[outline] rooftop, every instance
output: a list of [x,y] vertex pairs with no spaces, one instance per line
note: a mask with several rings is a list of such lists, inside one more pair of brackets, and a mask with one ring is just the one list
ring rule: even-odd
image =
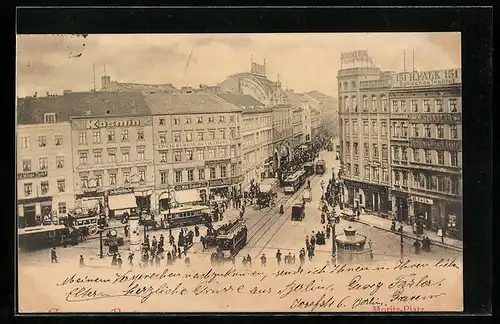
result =
[[250,110],[257,110],[261,111],[266,109],[265,105],[253,97],[249,95],[236,94],[230,93],[222,93],[216,95],[224,100],[238,107],[241,107],[246,113]]
[[179,114],[202,113],[217,113],[240,112],[242,109],[226,101],[214,94],[201,92],[197,92],[193,93],[157,93],[145,94],[145,99],[151,110],[151,113],[155,115],[164,114]]

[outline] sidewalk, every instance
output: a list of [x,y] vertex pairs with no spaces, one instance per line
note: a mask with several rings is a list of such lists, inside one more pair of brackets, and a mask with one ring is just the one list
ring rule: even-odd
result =
[[[432,231],[425,231],[424,234],[426,236],[430,239],[433,245],[439,246],[445,248],[451,249],[457,251],[463,252],[463,242],[452,238],[445,237],[443,242],[441,241],[441,237],[438,237],[437,233]],[[391,232],[390,228],[391,226],[392,220],[383,218],[378,216],[365,213],[360,215],[360,220],[356,219],[355,221],[366,225],[375,227],[375,228]],[[413,239],[422,239],[413,233],[413,227],[410,225],[404,224],[403,229],[403,236]],[[341,212],[338,206],[336,208],[336,212],[339,213]],[[397,223],[397,228],[399,225]]]

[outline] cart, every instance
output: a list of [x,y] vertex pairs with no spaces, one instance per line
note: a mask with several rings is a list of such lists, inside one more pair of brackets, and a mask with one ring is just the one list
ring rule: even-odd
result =
[[303,199],[303,201],[307,202],[311,202],[312,200],[311,190],[309,189],[310,190],[305,190],[302,197]]
[[304,209],[302,204],[296,204],[292,206],[291,220],[294,221],[302,221],[305,216],[305,214]]

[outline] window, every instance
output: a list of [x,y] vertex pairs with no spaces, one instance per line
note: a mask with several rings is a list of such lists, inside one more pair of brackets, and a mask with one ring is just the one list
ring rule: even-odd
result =
[[[80,132],[79,135],[79,144],[87,144],[87,137],[85,132]],[[40,138],[39,136],[39,140],[40,142]]]
[[162,185],[163,185],[168,183],[168,171],[160,171],[160,180]]
[[31,160],[23,160],[23,172],[31,172]]
[[387,144],[383,144],[382,147],[382,158],[387,159],[388,157],[388,149]]
[[432,176],[431,179],[431,189],[433,190],[437,190],[438,188],[437,180],[437,176]]
[[199,141],[203,141],[204,137],[203,135],[205,134],[202,132],[197,132],[197,140]]
[[55,113],[45,113],[44,116],[44,123],[54,123],[56,122],[56,118]]
[[191,142],[192,140],[192,132],[186,132],[186,140],[187,142]]
[[63,136],[61,135],[55,135],[55,144],[56,148],[58,146],[62,146],[63,144]]
[[370,168],[369,166],[365,166],[364,169],[364,178],[366,179],[370,179]]
[[213,167],[211,167],[210,170],[210,179],[215,179],[216,177],[216,169]]
[[349,154],[350,154],[350,142],[346,142],[346,153]]
[[205,169],[201,169],[203,168],[199,169],[198,170],[198,179],[201,180],[205,180]]
[[138,160],[139,161],[143,161],[145,158],[145,153],[144,149],[138,149],[137,151],[138,157],[137,161]]
[[365,158],[369,158],[369,145],[368,143],[364,143],[364,156]]
[[449,99],[449,106],[450,112],[452,112],[453,113],[458,111],[457,106],[457,99]]
[[375,113],[377,110],[377,98],[376,96],[372,96],[372,109]]
[[456,152],[450,152],[450,165],[453,166],[458,166],[458,153]]
[[235,157],[236,155],[236,146],[231,146],[230,149],[230,157]]
[[384,168],[383,171],[383,180],[384,182],[388,182],[389,180],[389,176],[388,169]]
[[175,132],[173,133],[174,141],[175,142],[180,142],[180,136],[181,136],[180,132]]
[[87,164],[87,152],[79,152],[79,161],[81,165]]
[[392,103],[392,112],[395,113],[399,112],[399,101],[395,100]]
[[61,193],[65,192],[65,180],[57,180],[57,184],[58,192]]
[[198,157],[198,161],[203,161],[204,159],[204,150],[198,150],[197,153]]
[[406,108],[406,100],[401,100],[400,102],[401,112],[405,113],[406,111],[407,113]]
[[162,163],[166,163],[167,161],[167,152],[165,151],[161,151],[160,154],[160,162]]
[[429,138],[431,137],[431,126],[428,124],[427,123],[424,127],[425,131],[425,136]]
[[129,162],[130,160],[129,152],[127,151],[123,151],[122,154],[122,162]]
[[165,118],[159,118],[159,125],[165,125]]
[[191,149],[187,149],[186,152],[186,158],[188,161],[192,161],[193,159],[193,150]]
[[234,163],[232,164],[231,165],[231,174],[232,176],[236,176],[236,164]]
[[181,119],[177,118],[172,119],[174,120],[174,124],[176,125],[180,124],[180,120]]
[[441,191],[442,192],[444,188],[444,178],[442,176],[438,176],[437,179],[438,191]]
[[181,161],[181,151],[174,151],[174,161],[177,162]]
[[221,178],[223,178],[227,177],[227,170],[226,166],[220,166],[221,174]]
[[443,190],[441,191],[446,192],[450,192],[451,190],[452,182],[450,177],[445,177],[443,182],[444,182],[443,185]]
[[186,117],[186,124],[191,124],[191,117]]
[[376,121],[372,121],[372,132],[375,136],[378,132],[377,122]]
[[22,144],[22,148],[24,149],[28,149],[30,146],[30,138],[28,137],[21,137]]
[[443,112],[443,100],[441,99],[437,99],[435,100],[436,112]]
[[377,167],[373,167],[372,170],[373,171],[372,175],[372,179],[375,181],[379,181],[379,168]]
[[59,202],[58,205],[58,214],[65,214],[67,213],[67,209],[66,202]]
[[123,181],[125,184],[130,183],[130,172],[126,171],[128,172],[123,172],[123,180],[125,181]]
[[129,139],[128,132],[129,131],[125,129],[123,130],[122,131],[122,141],[128,141]]
[[235,116],[230,116],[230,121],[231,123],[235,122]]
[[406,172],[402,172],[403,184],[403,186],[408,186],[408,173]]
[[116,152],[112,151],[108,152],[108,162],[111,163],[115,163],[116,161]]
[[167,137],[166,133],[160,133],[159,136],[159,142],[162,143],[166,143],[167,141]]
[[224,116],[219,116],[219,122],[224,122]]
[[382,96],[381,99],[382,112],[386,112],[387,110],[387,100],[385,96]]
[[80,175],[81,187],[84,188],[88,188],[88,177],[83,175]]
[[[46,136],[40,136],[38,137],[39,143],[39,147],[46,147],[47,145],[47,141]],[[86,140],[85,138],[85,143],[83,144],[86,144]],[[84,134],[86,135],[85,132]]]
[[180,170],[176,170],[175,173],[175,182],[178,183],[182,182],[182,171]]
[[394,148],[393,146],[393,160],[399,161],[399,147],[395,146]]
[[430,112],[430,106],[429,101],[428,99],[424,99],[423,102],[423,108],[424,112]]
[[350,101],[349,103],[349,98],[345,98],[344,101],[344,108],[345,112],[348,112],[349,111],[349,107]]
[[420,149],[414,148],[413,151],[413,161],[416,162],[420,162]]
[[373,144],[373,157],[374,159],[378,159],[379,157],[378,144]]
[[190,170],[187,170],[187,174],[188,180],[189,182],[194,181],[194,173],[192,169],[188,169]]
[[412,124],[413,132],[413,137],[419,137],[419,125],[415,124],[413,126]]
[[394,171],[394,184],[397,186],[401,185],[400,184],[400,172],[398,171]]
[[402,147],[401,149],[402,155],[402,161],[407,161],[407,149],[406,147]]
[[443,165],[444,165],[444,151],[440,150],[438,151],[437,152],[437,156],[438,164]]
[[224,140],[225,138],[225,130],[219,130],[219,139]]
[[432,157],[431,150],[426,150],[428,149],[424,150],[425,154],[426,163],[427,163],[431,164],[432,162]]
[[363,133],[365,134],[369,134],[368,121],[363,121]]
[[25,196],[29,196],[31,195],[33,190],[32,189],[32,183],[25,183],[24,186],[24,194]]
[[231,139],[235,139],[236,136],[234,135],[236,135],[235,130],[236,129],[232,128],[230,130],[230,135]]
[[100,151],[94,151],[94,162],[97,164],[101,164],[102,162],[102,152]]
[[382,122],[382,135],[387,135],[387,124],[386,122]]
[[95,175],[96,185],[97,187],[101,187],[103,184],[102,180],[102,176],[100,173],[99,175]]
[[412,113],[413,112],[418,112],[418,100],[411,100]]
[[354,112],[358,112],[358,108],[357,101],[356,97],[353,97],[352,99],[352,103]]
[[353,128],[352,133],[353,135],[357,135],[358,133],[358,125],[357,121],[353,121]]
[[356,143],[353,143],[353,151],[354,155],[358,155],[358,143],[354,142]]
[[203,123],[203,117],[197,117],[197,122],[198,124]]
[[144,129],[140,128],[142,129],[137,129],[137,140],[144,140]]
[[220,158],[225,158],[226,156],[226,149],[225,147],[221,147],[220,146],[219,151]]
[[407,124],[403,122],[402,125],[402,137],[406,137],[404,138],[408,137],[408,126]]
[[139,170],[139,181],[141,182],[145,182],[146,180],[146,170]]
[[215,140],[215,131],[213,130],[209,130],[209,140]]
[[210,159],[214,159],[215,157],[215,148],[209,148],[208,151],[208,158]]
[[399,137],[399,133],[400,127],[399,123],[395,123],[394,121],[393,126],[393,137]]
[[116,185],[116,181],[117,177],[116,173],[109,173],[109,179],[110,185]]
[[42,181],[40,185],[41,193],[43,195],[47,194],[49,190],[49,181]]
[[367,97],[365,96],[363,96],[363,110],[365,113],[368,109]]
[[56,156],[56,167],[59,168],[64,168],[64,157],[62,156]]
[[115,131],[108,131],[108,142],[114,142],[115,140]]
[[358,164],[354,164],[354,176],[359,176],[359,168]]
[[210,117],[208,117],[208,121],[209,123],[213,123],[214,121],[214,117],[212,116]]
[[457,125],[450,125],[450,138],[453,139],[457,139],[458,137],[458,130]]
[[426,178],[424,175],[420,174],[419,177],[419,182],[418,186],[421,188],[426,188],[427,183]]
[[437,126],[437,134],[438,138],[444,138],[444,125],[440,124],[438,125]]

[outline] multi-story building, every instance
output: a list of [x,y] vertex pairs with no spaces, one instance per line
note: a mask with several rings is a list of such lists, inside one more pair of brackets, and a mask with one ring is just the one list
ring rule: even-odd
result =
[[212,194],[230,194],[241,189],[242,176],[241,153],[241,131],[240,126],[242,109],[229,103],[216,95],[210,93],[186,91],[179,93],[165,93],[159,92],[146,95],[146,99],[152,112],[155,177],[154,208],[164,210],[167,205],[167,198],[171,197],[174,202],[181,204],[190,202],[201,197],[204,201]]
[[292,146],[294,150],[300,147],[303,143],[303,131],[302,118],[303,116],[301,107],[294,107],[292,113],[292,124],[293,122],[292,131],[293,133]]
[[130,214],[134,209],[145,210],[151,210],[151,197],[154,181],[152,147],[152,127],[149,107],[141,93],[127,92],[91,92],[89,93],[75,93],[64,102],[57,103],[59,107],[71,110],[71,125],[74,168],[74,178],[76,205],[82,208],[91,208],[102,202],[108,216],[117,216],[126,211]]
[[310,103],[314,111],[314,118],[313,122],[314,126],[314,133],[318,133],[322,131],[330,133],[332,135],[338,135],[338,123],[339,125],[338,116],[338,100],[335,98],[325,94],[318,91],[311,91],[304,94]]
[[273,154],[274,169],[276,170],[280,168],[281,164],[290,160],[293,155],[293,125],[292,121],[293,113],[293,107],[289,104],[281,104],[272,107],[273,115]]
[[243,109],[241,120],[241,132],[242,158],[242,171],[244,178],[242,186],[246,191],[252,181],[259,182],[268,177],[271,171],[269,167],[271,163],[273,148],[272,127],[272,110],[249,95],[243,95],[226,93],[217,95],[230,103]]
[[18,225],[23,227],[37,225],[46,217],[50,215],[53,217],[66,215],[70,208],[74,208],[72,147],[69,117],[64,109],[58,110],[49,103],[56,99],[52,96],[40,97],[36,96],[18,99],[17,124],[16,130],[17,144],[17,185]]
[[389,137],[389,91],[391,84],[390,73],[385,73],[375,67],[356,67],[338,70],[338,88],[340,127],[340,142],[341,160],[344,170],[342,178],[347,191],[344,195],[347,199],[348,204],[355,206],[360,206],[367,210],[383,215],[389,215],[391,208],[390,192]]
[[436,230],[440,227],[446,229],[448,234],[460,237],[462,225],[462,180],[461,176],[462,166],[461,125],[461,69],[398,73],[395,77],[395,81],[390,92],[391,124],[391,156],[393,209],[403,221],[408,221],[413,217],[422,220],[428,229]]

